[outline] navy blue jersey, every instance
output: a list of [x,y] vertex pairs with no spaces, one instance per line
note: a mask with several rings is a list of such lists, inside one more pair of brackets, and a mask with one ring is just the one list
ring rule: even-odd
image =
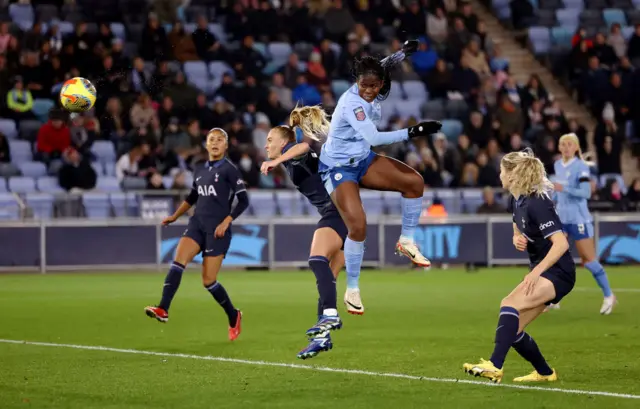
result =
[[[547,194],[540,196],[536,195],[528,196],[523,196],[517,199],[510,198],[510,207],[513,217],[513,221],[516,225],[518,229],[526,238],[528,242],[527,247],[531,268],[535,267],[539,263],[544,259],[552,246],[549,237],[557,232],[562,232],[562,224],[551,199]],[[570,273],[575,272],[575,265],[569,250],[567,250],[556,263],[554,266],[565,272]]]
[[231,209],[233,201],[235,195],[242,192],[247,192],[239,170],[226,158],[215,162],[208,162],[202,167],[198,169],[194,172],[194,180],[191,192],[186,200],[190,205],[196,204],[194,215],[202,225],[208,226],[216,226],[224,219],[231,214]]
[[[312,149],[310,151],[301,156],[285,162],[284,165],[292,181],[300,193],[302,193],[317,210],[322,216],[333,212],[338,213],[337,209],[333,203],[323,184],[321,177],[318,173],[319,157]],[[293,142],[285,146],[283,153],[295,145]]]

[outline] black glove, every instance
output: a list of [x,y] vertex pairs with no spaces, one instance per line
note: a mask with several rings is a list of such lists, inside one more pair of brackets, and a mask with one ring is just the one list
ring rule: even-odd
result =
[[417,40],[407,40],[409,41],[405,41],[402,47],[402,50],[407,57],[411,55],[416,52],[419,46],[419,41]]
[[425,121],[413,126],[408,128],[409,138],[412,138],[422,136],[427,136],[439,132],[442,127],[442,123],[438,121]]

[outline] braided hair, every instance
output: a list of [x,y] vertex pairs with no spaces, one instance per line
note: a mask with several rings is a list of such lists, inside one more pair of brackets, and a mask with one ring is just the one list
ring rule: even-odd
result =
[[383,85],[376,99],[379,101],[383,101],[388,97],[391,87],[391,80],[389,72],[387,68],[383,66],[382,62],[378,58],[371,56],[365,56],[355,62],[355,73],[356,79],[362,76],[371,75],[377,76],[379,78],[383,81]]

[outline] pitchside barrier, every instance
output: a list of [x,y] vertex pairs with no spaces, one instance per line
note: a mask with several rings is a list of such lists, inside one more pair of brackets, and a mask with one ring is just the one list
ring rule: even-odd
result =
[[[178,242],[185,229],[186,218],[168,227],[161,227],[156,220],[115,218],[102,221],[73,219],[0,223],[0,271],[46,271],[140,269],[164,269],[172,259]],[[510,216],[462,215],[448,218],[424,220],[417,230],[415,238],[424,255],[435,263],[505,265],[528,264],[526,254],[515,250],[512,244],[512,222]],[[241,268],[260,267],[274,269],[306,266],[311,241],[317,217],[264,219],[244,217],[234,223],[231,247],[224,262],[226,266]],[[640,214],[595,214],[594,224],[599,258],[604,262],[612,264],[640,263]],[[392,267],[407,266],[407,259],[394,255],[394,246],[401,230],[401,219],[397,217],[383,217],[369,221],[364,264],[371,267]],[[202,263],[199,255],[193,263]]]

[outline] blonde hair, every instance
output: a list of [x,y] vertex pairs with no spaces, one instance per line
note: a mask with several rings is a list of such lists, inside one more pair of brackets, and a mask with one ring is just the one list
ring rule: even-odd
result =
[[295,128],[296,127],[300,128],[304,135],[309,137],[317,141],[321,141],[328,135],[330,124],[328,117],[324,110],[319,106],[305,106],[301,107],[297,106],[291,111],[289,122],[291,127]]
[[519,152],[512,152],[505,155],[501,161],[501,167],[506,173],[506,178],[509,185],[508,190],[516,197],[523,196],[536,195],[541,196],[553,190],[553,185],[547,177],[544,165],[533,153],[529,147],[524,150]]
[[580,145],[579,139],[575,133],[569,133],[561,136],[559,139],[558,145],[564,141],[570,141],[574,143],[577,147],[577,151],[575,155],[577,157],[584,162],[589,166],[593,166],[594,164],[593,162],[589,162],[587,158],[587,154],[583,155]]

